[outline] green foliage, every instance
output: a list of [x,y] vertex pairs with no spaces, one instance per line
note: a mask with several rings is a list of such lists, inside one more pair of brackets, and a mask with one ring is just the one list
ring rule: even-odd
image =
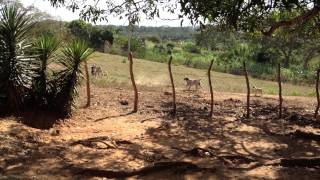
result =
[[62,57],[59,58],[58,62],[64,69],[60,72],[55,75],[55,82],[59,88],[56,92],[57,92],[55,100],[51,103],[57,107],[63,116],[67,116],[71,114],[72,106],[74,102],[74,98],[77,96],[77,92],[76,87],[80,84],[80,80],[83,76],[83,73],[80,67],[83,62],[87,61],[94,51],[88,47],[88,46],[84,41],[76,40],[67,44],[67,46],[62,49]]
[[[138,26],[134,26],[134,30],[135,36],[137,36],[145,39],[157,44],[157,43],[161,43],[163,41],[168,41],[191,40],[196,32],[195,33],[195,28],[191,27],[172,27],[164,26],[156,27]],[[128,32],[128,27],[126,26],[117,26],[120,35],[126,35],[130,32]]]
[[235,60],[240,61],[238,62],[248,61],[252,55],[252,51],[248,44],[246,43],[241,43],[237,45],[232,51],[233,52],[231,52]]
[[18,5],[12,4],[14,5],[7,5],[2,8],[0,14],[1,19],[0,24],[0,46],[1,50],[0,55],[1,59],[0,60],[0,93],[4,95],[6,107],[9,108],[9,111],[19,111],[23,106],[27,93],[30,89],[32,84],[32,80],[36,74],[36,65],[37,63],[34,56],[28,55],[30,51],[30,44],[27,43],[30,42],[30,36],[28,33],[34,24],[32,21],[32,17],[25,11],[17,6]]
[[103,49],[104,45],[105,45],[106,41],[110,43],[112,46],[114,38],[113,37],[113,33],[107,29],[106,28],[98,27],[94,26],[93,28],[92,26],[92,30],[90,34],[90,42],[93,47],[97,49]]
[[[290,1],[286,0],[268,1],[263,0],[247,1],[230,0],[220,1],[212,1],[208,2],[207,0],[183,0],[179,1],[181,6],[180,11],[186,16],[194,22],[207,22],[225,27],[225,26],[239,30],[254,32],[256,30],[261,31],[265,30],[268,25],[272,26],[276,22],[291,20],[292,17],[303,16],[306,11],[311,12],[308,18],[296,18],[289,22],[293,24],[302,24],[305,22],[312,20],[312,16],[316,16],[319,14],[320,6],[318,0],[302,1]],[[280,23],[263,34],[270,35],[278,28],[287,25],[284,23]],[[313,7],[312,11],[309,7]]]
[[45,20],[38,21],[35,25],[30,31],[30,35],[31,34],[33,39],[37,39],[38,37],[42,35],[49,36],[55,36],[59,41],[63,41],[66,42],[70,41],[74,38],[69,29],[66,27],[68,23],[66,22],[53,20],[51,19],[43,19]]
[[71,22],[67,25],[67,26],[73,35],[78,39],[79,39],[90,42],[90,45],[94,48],[99,50],[104,49],[104,46],[107,40],[110,44],[113,44],[113,33],[106,28],[108,27],[102,26],[93,26],[89,24],[82,20],[75,20]]
[[67,23],[67,26],[70,30],[73,35],[78,38],[84,40],[89,40],[89,32],[90,34],[89,29],[91,28],[90,25],[88,25],[85,21],[81,20],[75,20],[71,21],[68,25]]
[[[73,41],[63,48],[61,53],[56,53],[60,45],[59,41],[54,36],[45,33],[41,36],[33,41],[31,41],[33,24],[32,17],[23,9],[13,4],[11,5],[4,5],[0,13],[0,99],[1,113],[19,113],[23,111],[34,111],[43,110],[63,116],[68,116],[71,112],[71,108],[77,93],[76,88],[82,76],[82,72],[80,66],[85,60],[86,62],[93,52],[84,41],[77,40]],[[56,60],[62,68],[57,71],[53,71],[51,76],[48,75],[48,67],[49,63]]]
[[161,42],[161,39],[157,36],[146,36],[145,39],[152,42],[157,44]]
[[47,73],[47,68],[49,64],[53,58],[55,54],[54,54],[57,50],[59,47],[59,42],[55,37],[48,35],[43,35],[38,38],[38,40],[37,38],[33,44],[33,49],[34,53],[38,56],[37,59],[39,62],[39,68],[38,75],[35,80],[34,85],[33,92],[34,90],[34,97],[37,104],[40,108],[43,108],[47,106],[46,96],[47,94],[47,78],[48,71]]
[[[140,58],[144,58],[146,53],[146,46],[145,41],[139,38],[133,37],[130,42],[130,46],[131,50],[133,53],[134,57]],[[126,56],[127,56],[128,50],[128,39],[126,36],[122,36],[120,35],[115,38],[113,48],[111,52],[111,53],[116,54],[120,54]]]
[[167,46],[167,49],[173,50],[175,46],[173,43],[167,43],[166,48]]
[[190,53],[200,54],[201,53],[201,49],[199,47],[192,43],[186,43],[183,47],[184,50]]
[[162,45],[164,44],[155,44],[153,48],[154,51],[156,51],[164,53],[166,52],[166,48]]

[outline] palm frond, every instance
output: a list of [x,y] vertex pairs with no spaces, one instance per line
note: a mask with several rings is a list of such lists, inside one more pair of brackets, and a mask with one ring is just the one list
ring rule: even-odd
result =
[[56,74],[55,78],[56,80],[56,84],[60,84],[56,87],[60,87],[57,97],[58,103],[62,109],[63,114],[68,115],[71,113],[71,109],[74,103],[74,99],[77,95],[77,87],[82,77],[81,64],[89,59],[89,57],[93,54],[94,50],[90,48],[84,41],[76,40],[66,45],[68,46],[63,48],[62,52],[62,56],[58,61],[63,67],[64,65],[64,70]]
[[0,57],[1,58],[0,63],[1,74],[0,75],[1,78],[0,85],[3,89],[5,96],[7,96],[7,103],[10,108],[16,111],[23,101],[26,95],[26,91],[31,88],[32,83],[33,79],[36,75],[37,63],[35,60],[35,57],[27,53],[30,52],[30,45],[28,41],[30,37],[28,33],[33,26],[32,17],[27,14],[27,12],[19,8],[17,5],[13,4],[14,5],[6,5],[1,9],[0,14],[0,47],[2,51]]
[[33,86],[33,97],[39,108],[43,108],[47,107],[48,100],[47,99],[47,68],[51,61],[54,57],[55,53],[59,47],[59,43],[57,39],[53,36],[46,35],[42,35],[37,39],[33,42],[33,53],[37,55],[37,59],[39,67],[37,74],[38,77],[36,78],[34,83]]

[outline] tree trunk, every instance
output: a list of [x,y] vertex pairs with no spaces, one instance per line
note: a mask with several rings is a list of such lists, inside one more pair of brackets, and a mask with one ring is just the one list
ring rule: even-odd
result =
[[137,87],[135,81],[133,70],[133,61],[132,52],[129,52],[129,58],[128,56],[129,61],[129,65],[130,75],[131,80],[134,92],[134,107],[132,112],[135,113],[138,111],[138,92]]
[[209,116],[211,117],[213,116],[213,112],[214,100],[213,91],[211,77],[211,71],[214,60],[211,60],[211,61],[208,71],[208,78],[210,91],[211,99],[211,104]]
[[278,64],[277,73],[277,77],[279,89],[279,112],[278,117],[281,118],[282,118],[282,104],[283,100],[282,95],[282,91],[281,76],[281,66],[279,62]]
[[308,53],[304,56],[303,61],[303,66],[304,70],[307,70],[309,67],[309,62],[312,58],[316,56],[318,52],[318,49],[313,49],[309,50],[309,52],[306,52]]
[[243,65],[246,82],[247,88],[247,98],[246,113],[246,118],[249,118],[250,116],[250,86],[249,82],[248,73],[246,68],[246,64],[244,60]]
[[172,60],[172,55],[171,55],[168,62],[168,67],[170,78],[172,89],[173,105],[173,114],[175,117],[176,113],[176,99],[175,86],[173,78],[171,66]]
[[89,107],[90,107],[91,101],[91,96],[90,81],[88,67],[87,61],[85,61],[84,64],[85,71],[86,81],[87,99],[87,102],[85,106],[86,108]]
[[309,63],[305,58],[303,66],[304,71],[305,70],[309,69],[308,68],[308,63]]
[[316,83],[316,93],[317,101],[317,105],[314,116],[316,118],[318,118],[318,113],[320,105],[320,101],[319,90],[319,83],[320,69],[317,70]]
[[290,57],[288,54],[286,57],[285,55],[284,63],[284,67],[287,68],[289,67]]

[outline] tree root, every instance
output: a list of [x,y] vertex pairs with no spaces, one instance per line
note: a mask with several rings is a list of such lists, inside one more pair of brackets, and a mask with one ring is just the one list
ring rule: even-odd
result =
[[203,168],[189,162],[158,162],[151,166],[144,167],[140,169],[131,171],[120,171],[102,170],[87,168],[73,168],[73,169],[77,175],[81,175],[98,177],[115,178],[123,178],[135,176],[139,175],[140,176],[144,176],[153,173],[169,170],[173,170],[182,172],[189,171],[215,171],[215,169]]
[[[75,141],[70,144],[72,146],[77,145],[81,145],[92,148],[103,149],[114,149],[121,145],[124,145],[133,144],[132,142],[125,140],[115,140],[111,138],[106,136],[101,136],[103,137],[96,137],[83,140],[81,140]],[[99,145],[99,143],[103,144],[103,146]]]
[[[219,159],[221,161],[230,165],[231,164],[237,164],[237,166],[241,164],[247,164],[254,163],[248,168],[238,168],[230,167],[228,168],[235,169],[252,169],[263,166],[272,166],[293,167],[303,167],[316,168],[320,168],[320,157],[312,157],[290,158],[284,158],[267,161],[261,162],[252,158],[240,155],[215,155],[207,149],[199,148],[198,147],[188,150],[180,149],[182,148],[173,147],[173,149],[176,149],[181,151],[186,154],[193,155],[191,156],[203,157],[206,152],[211,157],[215,157]],[[305,135],[304,133],[301,134]]]

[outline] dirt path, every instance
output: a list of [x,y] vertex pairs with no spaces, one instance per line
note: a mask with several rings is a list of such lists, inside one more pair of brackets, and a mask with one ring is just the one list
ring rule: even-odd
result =
[[[205,116],[208,112],[209,94],[202,92],[198,94],[178,90],[177,118],[173,118],[169,116],[171,96],[163,93],[167,89],[145,88],[140,94],[140,112],[135,114],[130,114],[132,98],[130,89],[115,88],[111,89],[94,88],[92,98],[93,106],[88,109],[77,109],[72,118],[55,125],[51,130],[41,130],[29,127],[16,122],[14,118],[0,119],[0,175],[25,179],[101,179],[101,176],[112,178],[155,179],[301,179],[320,179],[320,171],[315,167],[310,168],[298,167],[285,167],[281,165],[268,163],[281,158],[320,157],[320,143],[317,139],[307,140],[289,134],[298,130],[320,134],[320,124],[311,118],[315,101],[311,98],[297,97],[285,97],[285,118],[281,120],[276,119],[276,96],[253,97],[252,105],[253,117],[246,121],[242,118],[245,95],[216,92],[215,101],[214,119],[209,119]],[[85,98],[81,98],[79,104],[81,104]]]

